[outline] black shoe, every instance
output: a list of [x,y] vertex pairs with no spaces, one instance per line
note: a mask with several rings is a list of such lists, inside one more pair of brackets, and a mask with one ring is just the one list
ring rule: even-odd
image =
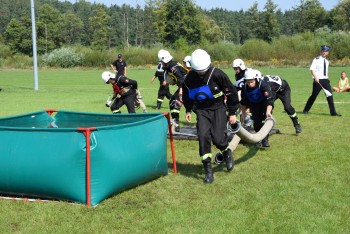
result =
[[305,110],[304,109],[303,114],[308,114],[309,112]]
[[302,128],[300,124],[297,124],[295,127],[295,129],[297,134],[302,132]]
[[209,162],[203,162],[204,170],[205,170],[205,174],[204,183],[212,183],[214,181],[214,177],[213,172],[211,165],[211,164],[210,160]]
[[231,171],[233,169],[234,165],[234,160],[232,156],[232,152],[231,149],[227,149],[227,150],[223,152],[224,159],[226,164],[227,171]]
[[263,147],[270,147],[270,145],[268,139],[269,138],[264,138],[261,143]]
[[342,115],[337,113],[335,114],[331,114],[331,116],[342,116]]

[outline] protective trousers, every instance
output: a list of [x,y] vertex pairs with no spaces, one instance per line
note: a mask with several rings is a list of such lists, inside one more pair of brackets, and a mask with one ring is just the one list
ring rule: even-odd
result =
[[290,116],[294,114],[295,114],[295,110],[293,106],[291,104],[291,90],[289,84],[286,82],[285,82],[283,87],[283,91],[280,91],[276,93],[276,99],[280,99],[283,105],[284,109]]
[[169,102],[171,117],[176,120],[179,120],[179,116],[181,107],[182,105],[182,101],[180,100],[179,93],[179,89],[177,89],[175,93],[173,95]]
[[264,103],[251,103],[251,107],[250,107],[252,115],[252,118],[254,122],[254,128],[255,132],[258,132],[262,127],[266,118],[266,112],[267,108]]
[[[130,90],[128,94],[129,95],[123,96],[119,97],[121,98],[116,98],[110,108],[113,113],[115,113],[117,109],[118,110],[125,104],[127,108],[129,114],[130,113],[135,113],[135,108],[134,104],[135,98],[135,92],[134,90]],[[119,113],[121,113],[120,110]]]
[[196,110],[197,120],[197,131],[199,143],[199,155],[202,156],[211,153],[211,143],[213,143],[220,151],[224,151],[228,146],[229,140],[226,134],[225,134],[227,118],[226,109],[225,107],[220,107],[219,109],[213,110],[206,110],[198,109]]

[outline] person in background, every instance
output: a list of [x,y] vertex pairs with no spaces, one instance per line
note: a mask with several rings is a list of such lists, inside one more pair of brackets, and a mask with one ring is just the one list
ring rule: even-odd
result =
[[164,71],[163,66],[161,62],[159,62],[155,73],[150,82],[153,84],[154,81],[157,77],[159,81],[159,87],[158,91],[157,104],[155,108],[157,110],[159,110],[161,107],[165,96],[169,101],[173,95],[170,93],[169,84],[164,81]]
[[230,171],[234,168],[234,161],[231,149],[228,147],[229,141],[228,135],[224,133],[227,128],[227,111],[229,118],[229,124],[236,124],[236,112],[239,107],[239,103],[237,91],[227,75],[221,70],[211,66],[211,59],[209,54],[205,51],[201,49],[196,49],[191,56],[191,63],[192,69],[188,74],[183,84],[183,100],[186,111],[186,121],[191,122],[192,118],[191,112],[196,113],[197,121],[196,125],[199,144],[199,155],[205,171],[204,183],[213,183],[214,177],[211,162],[212,155],[211,151],[212,143],[222,152],[226,165],[227,170]]
[[[303,111],[304,114],[308,114],[311,108],[319,93],[323,88],[331,93],[332,93],[332,91],[328,77],[328,72],[329,62],[327,59],[328,54],[329,56],[330,47],[322,44],[321,48],[321,52],[319,56],[314,58],[310,67],[311,75],[312,73],[313,83],[313,87],[311,96],[308,99]],[[330,95],[326,97],[330,111],[331,116],[341,116],[341,115],[337,113],[335,107],[333,99],[333,95]]]
[[341,76],[338,81],[338,85],[333,87],[332,86],[333,91],[338,92],[345,92],[350,91],[349,81],[347,77],[345,72],[343,70],[341,73]]
[[123,58],[122,54],[118,54],[118,59],[116,60],[110,65],[113,71],[118,75],[122,75],[126,77],[126,72],[127,64],[125,60]]
[[[244,114],[245,116],[247,106],[249,106],[252,114],[252,118],[254,123],[254,129],[257,133],[262,127],[266,118],[272,118],[272,112],[274,105],[274,100],[273,93],[270,86],[263,80],[261,79],[260,72],[256,70],[250,69],[245,74],[245,84],[242,88],[241,98],[242,114],[242,124],[244,124]],[[263,147],[270,147],[267,135],[261,142]]]
[[179,119],[180,111],[182,104],[182,85],[185,78],[187,74],[187,70],[178,62],[174,60],[169,51],[161,49],[158,53],[158,61],[162,63],[164,70],[165,74],[164,75],[165,81],[171,85],[177,85],[178,88],[173,95],[169,103],[170,108],[170,112],[172,120],[172,124],[174,125],[176,133],[180,131]]
[[183,66],[187,71],[188,73],[191,69],[191,63],[190,65],[191,56],[186,56],[183,60]]
[[302,128],[298,120],[297,114],[294,108],[291,104],[291,90],[289,85],[287,81],[282,79],[278,76],[266,75],[261,76],[261,75],[260,71],[256,71],[258,72],[258,77],[262,77],[263,80],[268,83],[271,88],[271,90],[274,94],[274,102],[276,99],[280,99],[286,112],[290,117],[292,121],[295,128],[295,130],[297,134],[302,132]]

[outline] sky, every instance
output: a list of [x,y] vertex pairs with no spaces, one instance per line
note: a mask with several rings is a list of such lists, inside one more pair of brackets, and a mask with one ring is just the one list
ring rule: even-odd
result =
[[[245,11],[248,10],[256,1],[258,4],[258,9],[262,11],[267,0],[194,0],[195,4],[200,7],[208,10],[214,8],[222,8],[233,11],[238,11],[242,9]],[[104,5],[109,6],[112,4],[121,5],[126,4],[132,6],[136,6],[138,3],[142,8],[145,4],[144,0],[85,0],[89,2],[101,3],[106,4]],[[277,10],[278,8],[283,11],[287,10],[291,10],[296,6],[300,5],[300,0],[272,0],[277,6],[278,4]],[[338,4],[340,0],[319,0],[321,4],[326,10],[330,10],[334,8]],[[68,0],[74,2],[78,0]]]

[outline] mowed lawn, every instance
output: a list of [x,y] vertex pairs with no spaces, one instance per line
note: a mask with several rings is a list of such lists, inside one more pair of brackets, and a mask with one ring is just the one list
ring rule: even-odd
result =
[[[224,166],[214,165],[215,179],[214,183],[209,185],[202,182],[204,172],[199,158],[197,141],[175,140],[178,174],[173,173],[170,149],[168,145],[169,175],[123,192],[105,200],[96,207],[88,208],[83,205],[73,205],[63,201],[46,203],[17,201],[0,199],[0,233],[7,233],[350,233],[350,93],[333,93],[337,111],[343,117],[331,117],[325,96],[320,93],[308,116],[301,113],[312,89],[312,81],[308,67],[288,68],[259,68],[263,74],[279,75],[288,81],[292,90],[292,104],[297,111],[304,132],[297,135],[289,117],[284,111],[280,101],[276,102],[273,114],[277,121],[276,126],[281,133],[270,136],[271,148],[261,149],[249,144],[240,144],[234,152],[236,163],[235,169],[228,174]],[[1,103],[0,118],[48,109],[101,113],[111,113],[104,103],[112,91],[111,86],[103,83],[101,77],[102,70],[39,70],[39,91],[34,90],[33,70],[0,70],[0,97]],[[150,80],[156,71],[152,69],[136,69],[128,68],[128,77],[138,81],[140,90],[149,112],[154,111],[159,83],[150,84]],[[331,84],[336,85],[341,72],[345,70],[350,76],[350,67],[330,67]],[[223,69],[233,81],[233,69]],[[166,99],[160,111],[168,111],[168,103]],[[187,124],[184,120],[184,108],[181,114],[181,125]],[[137,147],[140,141],[129,147]],[[111,139],[111,148],[114,140],[123,138]],[[214,154],[218,151],[213,147]]]

